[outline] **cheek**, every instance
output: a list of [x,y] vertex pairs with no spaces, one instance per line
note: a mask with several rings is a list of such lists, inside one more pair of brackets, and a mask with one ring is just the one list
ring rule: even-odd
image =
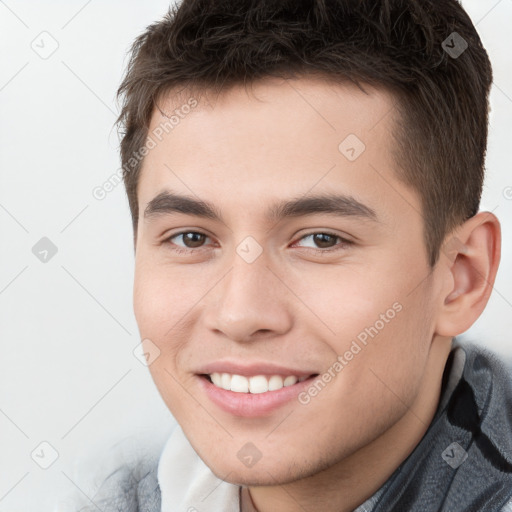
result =
[[[400,297],[393,304],[397,306],[392,314],[390,309],[378,309],[377,313],[384,313],[383,320],[376,320],[377,316],[362,330],[367,344],[362,345],[361,371],[366,375],[366,391],[362,388],[361,399],[366,394],[368,402],[373,401],[375,408],[383,407],[382,414],[386,414],[385,407],[395,408],[399,411],[411,405],[419,392],[428,359],[432,338],[430,313],[421,300],[416,297],[396,294],[389,299]],[[361,380],[361,387],[365,387]]]
[[194,338],[193,333],[197,326],[201,308],[201,300],[207,288],[205,277],[199,269],[186,271],[177,267],[171,268],[160,262],[146,262],[136,265],[134,284],[134,311],[141,340],[148,339],[157,347],[159,355],[149,367],[150,372],[157,387],[174,414],[182,397],[183,389],[171,376],[180,373],[183,386],[187,386],[189,376],[181,370],[189,367],[190,352],[189,341]]
[[334,340],[333,345],[339,355],[349,349],[350,341],[359,338],[363,343],[365,339],[371,339],[369,331],[384,333],[400,314],[400,298],[397,283],[385,284],[383,278],[376,271],[364,272],[351,266],[329,268],[325,267],[314,272],[306,273],[293,281],[293,289],[314,314],[306,314],[302,319],[308,322],[312,331],[316,330],[319,335],[326,335],[328,339]]
[[136,265],[134,283],[134,294],[133,299],[134,311],[141,335],[163,340],[165,336],[172,336],[174,327],[180,328],[182,319],[187,317],[204,293],[204,285],[199,270],[193,276],[181,270],[177,267],[171,268],[161,263],[145,261]]
[[[317,315],[316,320],[322,320],[324,325],[332,332],[330,338],[339,339],[338,350],[346,350],[346,343],[354,339],[369,343],[378,339],[388,339],[388,345],[397,345],[410,343],[410,337],[416,335],[424,336],[424,330],[429,323],[429,291],[419,284],[425,277],[420,269],[414,273],[407,274],[392,265],[381,260],[380,264],[370,265],[364,269],[349,266],[330,269],[326,272],[306,274],[302,280],[296,280],[298,293]],[[316,321],[317,327],[321,323]]]
[[[432,338],[432,313],[428,293],[422,286],[414,288],[419,279],[394,273],[380,274],[373,272],[360,275],[355,272],[340,272],[337,278],[333,275],[322,288],[308,281],[304,283],[303,294],[310,287],[316,286],[317,293],[308,295],[308,300],[313,304],[318,317],[311,316],[310,328],[313,333],[322,324],[329,327],[330,333],[323,339],[337,356],[342,356],[343,374],[359,399],[372,401],[375,394],[384,397],[387,392],[392,399],[393,392],[410,401],[417,391],[424,371]],[[392,274],[393,279],[384,279]]]

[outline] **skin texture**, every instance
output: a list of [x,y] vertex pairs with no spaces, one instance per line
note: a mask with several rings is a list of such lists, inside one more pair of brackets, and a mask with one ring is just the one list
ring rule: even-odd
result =
[[[481,212],[446,237],[447,245],[433,271],[428,265],[419,195],[396,179],[393,152],[394,98],[382,90],[366,87],[367,95],[355,86],[302,77],[288,80],[266,79],[254,84],[250,93],[239,85],[216,97],[207,95],[146,155],[138,189],[140,215],[137,232],[134,308],[142,339],[150,339],[161,351],[149,369],[163,399],[199,455],[218,477],[247,487],[258,512],[311,510],[350,511],[370,497],[420,442],[437,408],[442,374],[453,336],[466,331],[480,315],[488,300],[499,263],[500,225],[494,214]],[[271,362],[323,375],[366,327],[373,326],[395,303],[402,308],[307,405],[294,400],[259,418],[242,418],[221,410],[203,392],[196,372],[202,365],[216,361]],[[267,221],[266,210],[275,202],[319,193],[343,193],[375,210],[378,220],[318,214]],[[213,203],[222,215],[224,223],[183,213],[144,217],[146,205],[164,189]],[[357,159],[350,162],[337,147],[350,134],[354,134],[367,146]],[[251,235],[263,251],[251,264],[237,254],[237,246]],[[261,452],[261,459],[251,468],[241,463],[236,453],[249,441]],[[159,105],[167,113],[190,98],[184,91]],[[187,247],[187,238],[175,235],[184,231],[204,233],[203,241]],[[150,132],[166,119],[155,109]],[[335,234],[320,246],[311,233]],[[345,246],[336,236],[354,242]]]

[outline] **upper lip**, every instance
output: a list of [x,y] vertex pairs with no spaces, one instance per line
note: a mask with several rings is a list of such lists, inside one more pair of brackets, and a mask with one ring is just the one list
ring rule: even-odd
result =
[[195,373],[209,375],[213,373],[226,373],[234,375],[239,375],[248,377],[261,375],[269,376],[278,375],[302,377],[306,377],[317,374],[317,372],[304,370],[277,365],[273,363],[262,362],[260,363],[252,363],[232,361],[216,361],[203,366]]

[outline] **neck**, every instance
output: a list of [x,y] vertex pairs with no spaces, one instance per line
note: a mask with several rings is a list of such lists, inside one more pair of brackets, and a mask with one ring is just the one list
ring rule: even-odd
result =
[[389,478],[398,467],[412,452],[419,443],[427,430],[435,414],[440,398],[442,376],[451,347],[450,338],[435,336],[432,342],[426,367],[418,395],[403,417],[388,430],[370,443],[328,469],[305,479],[279,486],[251,487],[242,491],[242,512],[270,512],[276,510],[283,512],[292,512],[320,509],[327,512],[351,512],[374,494]]

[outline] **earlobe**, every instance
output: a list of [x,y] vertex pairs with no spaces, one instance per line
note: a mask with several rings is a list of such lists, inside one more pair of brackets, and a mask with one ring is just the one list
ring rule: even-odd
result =
[[491,212],[480,212],[462,225],[456,232],[449,235],[443,247],[441,257],[447,284],[440,299],[442,303],[439,310],[436,332],[443,336],[455,336],[464,332],[470,328],[483,311],[489,299],[495,280],[500,260],[501,244],[501,232],[499,220]]

